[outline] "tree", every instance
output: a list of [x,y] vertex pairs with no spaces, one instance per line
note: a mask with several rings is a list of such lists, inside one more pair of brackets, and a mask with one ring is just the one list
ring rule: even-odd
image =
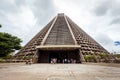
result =
[[1,23],[0,25],[0,29],[2,27]]
[[105,59],[109,57],[109,54],[107,53],[101,53],[100,55],[101,59]]
[[120,58],[120,54],[114,54],[115,57]]
[[88,62],[97,62],[97,60],[95,55],[89,55],[91,54],[84,56],[84,57],[87,63]]
[[8,56],[8,55],[16,50],[17,50],[21,49],[21,45],[19,44],[23,41],[21,39],[15,36],[12,36],[12,35],[8,33],[4,33],[0,32],[0,57],[4,57]]

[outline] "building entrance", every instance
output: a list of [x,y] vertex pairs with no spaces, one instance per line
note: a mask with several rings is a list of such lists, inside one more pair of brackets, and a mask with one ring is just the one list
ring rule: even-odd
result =
[[52,63],[50,62],[54,59],[56,59],[56,63],[79,63],[80,61],[79,51],[77,50],[55,50],[57,51],[53,50],[44,50],[46,51],[42,50],[39,50],[38,54],[39,58],[38,59],[38,63]]

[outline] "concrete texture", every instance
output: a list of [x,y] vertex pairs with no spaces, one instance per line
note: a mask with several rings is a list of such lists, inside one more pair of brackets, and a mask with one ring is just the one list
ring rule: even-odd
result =
[[0,64],[0,80],[120,80],[120,67],[112,67],[106,66],[92,65],[88,64],[90,65],[84,64],[37,64],[27,65],[23,64],[19,63],[21,64]]

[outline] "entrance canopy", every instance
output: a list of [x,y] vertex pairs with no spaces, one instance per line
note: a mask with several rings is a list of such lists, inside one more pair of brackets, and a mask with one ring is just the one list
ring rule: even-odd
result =
[[81,46],[79,45],[39,45],[41,46],[36,46],[37,49],[44,50],[69,50],[80,49]]

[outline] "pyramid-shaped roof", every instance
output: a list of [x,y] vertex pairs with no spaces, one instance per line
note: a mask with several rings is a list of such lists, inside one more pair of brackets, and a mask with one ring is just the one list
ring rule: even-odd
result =
[[72,36],[71,28],[70,28],[65,16],[63,15],[65,14],[57,14],[59,15],[55,17],[54,21],[53,21],[51,26],[45,37],[43,41],[43,45],[75,45],[75,42],[73,37],[75,36]]
[[86,54],[93,53],[97,53],[97,54],[105,52],[106,53],[108,53],[107,50],[106,50],[98,43],[91,37],[79,27],[68,17],[62,13],[60,14],[59,14],[54,18],[33,38],[16,54],[16,56],[31,55],[35,55],[36,52],[38,48],[43,49],[63,49],[67,48],[65,49],[71,48],[69,49],[75,48],[79,48],[81,53]]

